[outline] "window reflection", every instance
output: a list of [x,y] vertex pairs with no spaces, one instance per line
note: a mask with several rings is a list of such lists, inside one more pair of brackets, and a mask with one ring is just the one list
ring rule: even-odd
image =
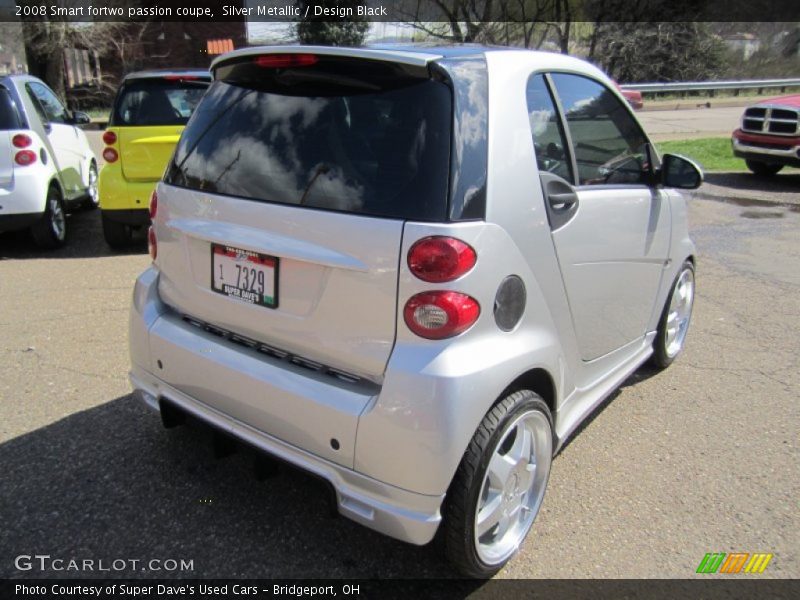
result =
[[537,162],[539,170],[552,173],[573,183],[572,167],[565,139],[553,100],[545,82],[543,75],[535,75],[529,79],[527,90],[527,99],[529,118]]
[[647,141],[641,129],[622,102],[604,86],[588,78],[572,74],[554,73],[552,78],[564,111],[572,139],[578,171],[578,177],[580,185],[609,184],[635,184],[645,182],[645,148]]
[[218,82],[213,85],[177,150],[175,163],[167,179],[172,183],[202,190],[259,200],[378,215],[420,218],[440,218],[446,206],[450,134],[450,94],[446,86],[438,82],[427,81],[379,93],[326,96],[282,95]]

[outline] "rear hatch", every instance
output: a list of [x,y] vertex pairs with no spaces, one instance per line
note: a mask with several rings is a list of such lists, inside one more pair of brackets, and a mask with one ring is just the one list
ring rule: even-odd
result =
[[11,142],[13,131],[25,128],[21,117],[8,89],[0,84],[0,185],[9,185],[13,180],[13,163],[14,150]]
[[165,75],[157,77],[137,77],[125,81],[116,99],[110,127],[116,133],[119,140],[121,166],[124,177],[130,181],[156,181],[161,178],[182,131],[209,84],[210,78],[196,75]]
[[182,137],[160,190],[157,216],[159,287],[161,298],[181,314],[293,355],[310,366],[320,365],[379,382],[394,344],[400,253],[404,220],[446,221],[452,121],[450,87],[431,78],[427,67],[333,56],[263,55],[241,57],[223,64]]

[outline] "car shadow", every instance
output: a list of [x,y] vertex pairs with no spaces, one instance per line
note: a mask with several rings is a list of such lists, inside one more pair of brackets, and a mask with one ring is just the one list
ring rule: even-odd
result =
[[592,411],[566,439],[560,448],[559,453],[563,452],[585,429],[589,427],[594,420],[628,387],[647,380],[661,373],[663,370],[653,366],[648,362],[646,362],[624,380],[621,385],[617,388],[598,405]]
[[147,253],[146,232],[144,228],[136,232],[135,244],[124,250],[112,250],[104,240],[99,210],[80,210],[67,215],[67,242],[62,248],[47,250],[37,247],[28,230],[4,233],[0,234],[0,259],[71,258],[88,258]]
[[[223,459],[213,459],[210,431],[192,426],[163,431],[158,416],[130,395],[67,417],[52,424],[0,444],[0,504],[3,524],[0,547],[0,578],[37,577],[92,577],[93,572],[21,571],[14,566],[18,555],[46,554],[52,557],[102,560],[108,565],[119,558],[128,561],[124,568],[100,574],[104,577],[285,578],[452,578],[456,576],[440,556],[436,543],[420,548],[382,536],[344,518],[332,518],[322,486],[314,478],[288,467],[280,467],[276,476],[261,482],[252,475],[252,455],[247,449]],[[151,559],[194,561],[192,571],[152,571],[142,567]],[[143,561],[133,568],[130,559]]]
[[[760,177],[748,172],[729,172],[705,173],[704,178],[705,182],[712,185],[745,191],[762,192],[767,191],[779,194],[796,194],[800,188],[800,170],[790,169],[771,177]],[[750,206],[773,205],[777,203],[769,200],[729,197],[728,201],[743,206]],[[798,206],[794,204],[789,206]]]

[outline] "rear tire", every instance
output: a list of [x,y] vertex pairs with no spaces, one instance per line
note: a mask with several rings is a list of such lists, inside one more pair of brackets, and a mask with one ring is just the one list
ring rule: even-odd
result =
[[747,159],[745,162],[748,168],[751,172],[758,176],[767,177],[773,176],[783,169],[783,165],[767,163]]
[[442,537],[447,558],[461,574],[476,578],[488,578],[498,572],[516,553],[527,535],[539,510],[547,484],[553,452],[553,435],[552,420],[547,404],[531,390],[521,390],[509,395],[495,405],[484,418],[473,437],[464,455],[445,499]]
[[31,233],[35,243],[41,248],[50,249],[54,249],[63,246],[66,240],[67,228],[63,201],[59,191],[53,184],[48,191],[44,212],[41,219],[31,226]]
[[102,212],[102,224],[104,237],[109,246],[115,249],[122,249],[130,247],[133,243],[133,229],[132,227],[108,218],[106,214]]

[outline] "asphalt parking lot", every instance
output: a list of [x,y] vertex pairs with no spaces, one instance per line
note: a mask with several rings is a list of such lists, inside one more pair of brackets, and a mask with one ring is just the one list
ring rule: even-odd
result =
[[[142,571],[138,566],[102,575],[158,577],[452,577],[435,547],[415,548],[375,534],[344,519],[331,518],[317,482],[288,469],[263,482],[253,478],[247,452],[214,461],[205,432],[189,428],[163,431],[159,419],[130,397],[127,379],[127,312],[134,278],[150,263],[143,246],[127,254],[111,253],[103,243],[97,211],[69,216],[70,242],[60,251],[41,253],[23,233],[0,237],[0,577],[54,577],[64,573],[19,571],[13,562],[20,554],[45,554],[66,559],[192,560],[192,571]],[[690,204],[692,234],[699,248],[697,301],[686,353],[666,372],[638,371],[603,405],[555,460],[544,506],[520,555],[503,570],[501,577],[690,578],[706,552],[769,552],[775,555],[763,577],[800,577],[800,499],[798,439],[800,374],[800,172],[794,169],[766,183],[744,174],[713,175]]]

